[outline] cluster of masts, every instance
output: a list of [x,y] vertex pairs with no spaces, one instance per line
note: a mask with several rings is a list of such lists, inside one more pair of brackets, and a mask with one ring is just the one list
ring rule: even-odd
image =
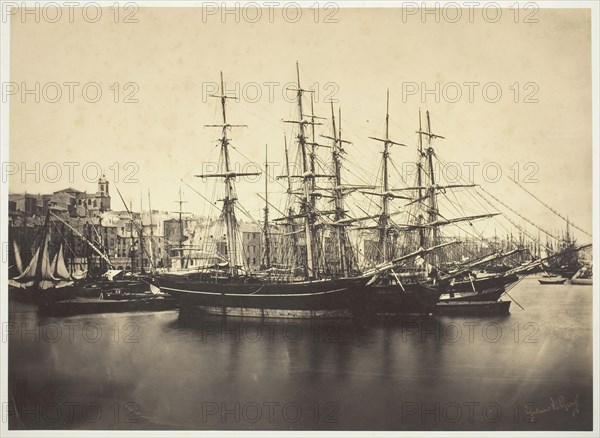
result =
[[[377,226],[360,228],[378,230],[378,263],[385,263],[396,257],[393,244],[390,238],[392,229],[398,229],[397,225],[390,223],[390,199],[405,199],[420,203],[428,199],[424,213],[418,215],[416,223],[403,226],[405,230],[418,231],[420,248],[440,245],[438,226],[460,220],[470,220],[493,216],[497,213],[460,218],[452,221],[439,221],[436,192],[441,186],[436,181],[433,163],[434,151],[431,140],[445,138],[432,132],[429,112],[426,112],[426,130],[422,126],[419,110],[419,157],[417,169],[417,186],[397,189],[391,187],[389,179],[390,146],[407,146],[389,137],[389,89],[386,101],[385,134],[383,138],[369,137],[383,144],[382,159],[383,173],[381,191],[372,191],[373,186],[350,186],[342,184],[342,157],[345,152],[344,145],[351,143],[342,138],[341,113],[339,109],[337,123],[333,103],[331,103],[332,134],[321,136],[331,141],[331,145],[324,145],[317,142],[315,136],[315,125],[323,125],[314,114],[312,94],[310,114],[306,113],[303,104],[303,95],[314,91],[302,88],[297,63],[297,87],[289,90],[296,92],[298,120],[283,120],[298,127],[297,142],[299,149],[301,174],[295,175],[290,173],[287,143],[285,144],[287,193],[300,199],[298,212],[289,207],[286,216],[271,220],[291,227],[292,246],[297,247],[296,234],[304,234],[306,257],[304,261],[306,278],[311,279],[318,278],[316,226],[318,216],[333,216],[332,226],[337,248],[341,275],[348,276],[352,274],[353,254],[346,227],[364,219],[377,219]],[[220,148],[221,172],[195,176],[206,178],[211,177],[223,178],[224,184],[222,215],[226,229],[227,251],[230,273],[234,276],[239,273],[239,264],[237,223],[235,212],[237,199],[235,181],[237,177],[259,175],[259,173],[243,173],[234,171],[231,165],[228,132],[231,128],[247,126],[228,123],[226,109],[227,99],[236,98],[225,93],[224,79],[221,72],[221,94],[211,96],[220,100],[223,123],[205,126],[221,128]],[[355,219],[347,216],[344,201],[345,194],[355,190],[381,198],[381,209],[378,215]],[[263,230],[263,267],[268,270],[271,266],[269,222],[268,178],[265,179]],[[315,200],[322,195],[317,189],[316,178],[329,178],[332,184],[330,196],[334,206],[333,210],[319,211]],[[315,165],[315,150],[318,146],[331,149],[331,174],[319,174]],[[443,188],[471,187],[475,184],[452,184]],[[301,191],[294,190],[291,182],[301,180]],[[405,196],[399,192],[403,190],[416,192],[416,196]],[[267,151],[265,147],[265,171],[268,172]],[[299,226],[298,219],[302,219],[302,232],[295,229]],[[296,261],[294,256],[292,266]]]
[[[472,183],[458,184],[440,184],[435,175],[433,140],[445,138],[432,132],[429,112],[425,112],[425,129],[419,109],[418,146],[416,184],[410,187],[393,188],[389,180],[390,150],[391,146],[407,146],[390,138],[389,89],[386,96],[386,109],[384,137],[368,137],[382,144],[382,182],[376,186],[344,184],[342,180],[342,163],[346,145],[352,144],[343,138],[341,108],[336,115],[331,101],[331,135],[321,135],[330,145],[316,142],[315,128],[323,118],[314,115],[312,91],[301,87],[299,69],[297,64],[296,97],[298,120],[283,120],[298,127],[297,140],[301,171],[294,175],[290,170],[287,141],[284,136],[286,174],[281,177],[287,181],[288,204],[281,217],[270,219],[268,181],[269,168],[267,147],[265,145],[265,172],[264,201],[262,270],[269,272],[275,269],[271,254],[271,221],[288,227],[292,252],[290,273],[295,277],[299,264],[307,280],[318,278],[324,273],[320,269],[319,218],[328,217],[327,224],[333,237],[337,268],[333,275],[348,277],[356,274],[356,259],[349,235],[349,227],[358,230],[370,230],[377,233],[376,267],[387,265],[428,253],[431,267],[440,266],[440,255],[436,250],[459,242],[440,239],[440,226],[491,217],[501,213],[489,213],[448,219],[439,214],[437,195],[439,190],[476,186]],[[226,95],[222,72],[220,94],[211,96],[220,99],[222,123],[205,126],[221,129],[221,135],[219,139],[221,168],[220,172],[195,176],[206,178],[222,178],[224,183],[221,216],[225,224],[227,249],[225,257],[232,277],[247,272],[243,267],[245,258],[241,257],[236,212],[236,178],[243,176],[259,176],[258,172],[238,172],[233,170],[230,155],[229,129],[247,126],[230,124],[227,118],[227,100],[237,96]],[[380,198],[378,214],[361,217],[349,217],[344,198],[353,191]],[[150,249],[144,248],[143,223],[134,221],[132,212],[116,188],[131,218],[132,246],[134,231],[138,231],[141,257],[140,268],[144,270],[143,255],[147,253],[151,268],[155,269],[152,214],[150,214]],[[392,220],[392,199],[409,200],[409,205],[417,204],[418,210],[410,224],[399,224]],[[510,256],[523,250],[509,248],[470,262],[468,266],[449,273],[441,273],[440,279],[459,274],[480,265],[484,265],[498,258]],[[110,267],[112,263],[104,251],[49,210],[44,229],[46,230],[50,215],[62,222],[90,246],[93,251]],[[179,258],[184,269],[184,251],[192,246],[184,244],[184,216],[182,194],[180,189],[178,201],[179,212]],[[316,167],[316,150],[319,146],[331,150],[331,169],[321,174]],[[411,248],[404,248],[403,254],[398,254],[397,232],[416,232],[417,243]],[[331,183],[330,194],[324,195],[316,183],[317,178],[327,178]],[[318,209],[317,199],[324,196],[332,199],[333,209]],[[310,114],[306,113],[303,106],[304,93],[311,93]],[[298,237],[303,235],[305,254],[300,258]],[[376,220],[376,225],[353,225],[367,220]],[[43,256],[39,258],[35,272],[42,272]],[[566,241],[570,242],[568,218]],[[133,270],[135,251],[131,250]],[[151,212],[150,195],[148,191],[148,205]],[[570,252],[578,250],[574,247],[564,250]],[[300,208],[293,209],[297,202]],[[538,253],[538,262],[543,260]],[[44,243],[48,240],[44,233]]]

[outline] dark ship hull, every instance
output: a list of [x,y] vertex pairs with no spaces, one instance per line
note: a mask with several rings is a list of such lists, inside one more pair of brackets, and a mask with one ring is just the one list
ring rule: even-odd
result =
[[97,296],[102,292],[108,291],[116,289],[121,289],[131,293],[143,293],[149,291],[149,283],[146,281],[134,279],[120,280],[107,280],[103,279],[101,280],[97,280],[85,285],[82,292],[87,296]]
[[68,286],[56,288],[41,289],[34,287],[22,288],[11,286],[9,286],[9,299],[13,301],[24,303],[39,304],[50,303],[75,297],[81,292],[81,286],[77,285],[71,285],[73,286]]
[[155,276],[152,282],[164,292],[175,297],[182,312],[188,311],[227,316],[270,318],[331,318],[355,316],[361,312],[361,304],[364,300],[365,290],[369,277],[347,278],[332,280],[321,280],[285,283],[269,283],[250,279],[246,282],[236,279],[217,282],[206,279],[193,280],[187,277],[169,274]]
[[458,281],[453,284],[448,286],[452,291],[459,292],[463,292],[484,291],[490,289],[507,286],[516,282],[520,279],[517,274],[513,274],[506,276],[502,275],[484,278],[476,279],[472,281]]
[[496,287],[479,292],[459,292],[449,291],[448,293],[441,296],[439,303],[460,302],[480,302],[484,301],[488,302],[493,301],[497,301],[505,292],[505,287]]
[[171,297],[143,296],[145,297],[134,297],[130,298],[122,297],[115,299],[83,298],[78,298],[44,303],[39,305],[39,313],[43,315],[52,316],[65,316],[85,314],[125,312],[144,311],[156,311],[171,310],[176,308],[176,301]]
[[580,268],[580,266],[565,266],[567,267],[551,268],[547,269],[547,273],[548,272],[555,275],[563,277],[567,279],[571,279],[577,272]]

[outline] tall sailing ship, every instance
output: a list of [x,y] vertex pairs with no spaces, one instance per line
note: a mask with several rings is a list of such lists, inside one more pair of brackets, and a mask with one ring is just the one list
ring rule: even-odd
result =
[[224,222],[226,235],[226,262],[219,265],[222,271],[220,275],[215,275],[212,271],[198,270],[191,272],[171,272],[155,274],[153,281],[163,291],[177,298],[181,311],[192,310],[222,315],[270,317],[334,317],[353,314],[360,311],[365,288],[372,275],[368,274],[334,277],[325,275],[317,269],[315,252],[317,243],[316,217],[325,213],[315,210],[315,179],[319,177],[311,167],[310,148],[316,146],[315,142],[310,142],[307,137],[307,127],[316,123],[312,114],[312,121],[307,120],[303,108],[303,94],[308,91],[301,88],[299,70],[296,91],[299,118],[290,122],[298,126],[297,142],[302,158],[302,175],[287,175],[301,182],[301,191],[292,195],[299,200],[300,210],[283,219],[294,229],[300,224],[304,239],[305,265],[300,279],[293,269],[291,277],[251,275],[245,267],[245,260],[241,256],[238,221],[236,215],[237,202],[236,179],[243,176],[254,176],[259,174],[233,171],[230,156],[229,130],[245,126],[228,123],[226,101],[233,96],[226,95],[222,72],[220,95],[214,96],[220,100],[222,124],[207,126],[221,129],[220,148],[220,173],[202,175],[198,177],[222,179],[224,192],[220,219]]
[[[496,211],[467,215],[462,205],[454,209],[464,214],[450,218],[440,213],[437,194],[453,193],[454,189],[470,189],[478,186],[472,182],[442,183],[435,172],[434,159],[440,160],[433,147],[433,140],[445,138],[432,132],[430,116],[426,111],[426,129],[422,128],[421,111],[419,117],[416,182],[410,186],[393,185],[389,179],[390,147],[405,145],[389,138],[389,91],[387,96],[384,138],[369,137],[383,144],[380,180],[361,185],[346,184],[342,177],[342,162],[348,142],[342,135],[340,110],[337,117],[331,103],[331,135],[320,135],[331,144],[322,144],[316,141],[315,126],[323,124],[314,113],[311,90],[301,88],[299,69],[297,64],[296,102],[297,118],[283,121],[296,126],[297,172],[290,170],[287,143],[285,143],[287,201],[279,218],[271,219],[267,178],[265,176],[264,213],[262,224],[262,262],[260,271],[251,272],[242,249],[236,210],[248,213],[239,205],[236,190],[236,179],[260,174],[235,171],[230,155],[230,130],[246,126],[229,123],[226,110],[228,99],[236,97],[226,94],[222,73],[219,98],[222,120],[220,124],[206,126],[220,129],[218,173],[195,175],[202,178],[216,178],[222,181],[220,220],[225,229],[224,247],[216,251],[215,263],[183,270],[183,244],[180,250],[181,270],[154,274],[152,282],[166,292],[176,297],[182,310],[197,310],[211,314],[268,317],[322,317],[358,314],[367,315],[418,313],[431,313],[441,297],[449,301],[495,301],[520,279],[519,275],[538,267],[546,260],[540,257],[525,261],[523,244],[502,248],[488,241],[485,246],[493,252],[464,255],[453,249],[462,245],[457,239],[442,236],[441,229],[449,225],[468,224],[499,215]],[[346,195],[357,193],[378,199],[376,215],[359,207],[367,216],[352,218],[346,204]],[[358,231],[375,233],[374,258],[370,263],[359,263],[358,248],[352,241]],[[287,261],[271,256],[272,227],[277,227],[279,239],[285,236],[283,245],[287,247]],[[316,152],[321,148],[330,150],[327,167]],[[303,99],[305,93],[311,94],[310,112],[305,111]],[[481,232],[472,232],[473,238],[480,242],[487,241]],[[392,207],[393,200],[403,200],[409,203],[399,208]],[[494,269],[500,260],[512,261],[500,269]],[[399,223],[391,218],[399,214],[404,215],[404,223]],[[268,173],[268,161],[266,155],[264,168]],[[487,267],[495,272],[480,272]],[[375,220],[375,225],[363,224]]]

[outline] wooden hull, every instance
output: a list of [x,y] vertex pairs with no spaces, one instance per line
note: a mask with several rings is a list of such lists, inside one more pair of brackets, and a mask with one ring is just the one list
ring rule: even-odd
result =
[[149,284],[143,281],[139,280],[97,280],[86,284],[84,291],[88,295],[98,296],[100,292],[116,289],[121,289],[129,292],[138,293],[149,292]]
[[462,301],[460,302],[440,302],[436,307],[435,314],[442,315],[460,315],[481,316],[485,315],[489,316],[494,315],[508,315],[511,301]]
[[460,292],[473,292],[473,288],[477,291],[482,291],[509,285],[519,280],[519,277],[514,273],[513,275],[488,277],[489,278],[474,279],[473,282],[465,281],[456,282],[450,286],[453,291]]
[[574,285],[593,285],[593,279],[591,278],[573,278],[569,281]]
[[107,300],[92,298],[80,298],[49,303],[40,304],[38,310],[40,314],[54,316],[61,316],[85,314],[106,313],[141,311],[158,311],[175,309],[177,306],[176,300],[171,297],[152,297],[129,299]]
[[[442,292],[438,305],[441,303],[460,302],[473,302],[486,301],[484,302],[497,301],[505,292],[505,287],[497,287],[479,292],[457,292],[452,289],[448,290],[443,288],[439,288]],[[423,286],[421,287],[425,288],[427,287]]]
[[188,311],[220,315],[224,316],[290,318],[333,318],[354,316],[361,312],[361,305],[365,297],[365,286],[369,279],[366,277],[291,283],[267,283],[258,281],[248,282],[221,282],[195,281],[173,275],[163,274],[155,277],[153,281],[162,291],[176,298],[182,312]]
[[552,279],[550,278],[548,279],[538,279],[539,283],[543,285],[560,285],[564,284],[567,280],[567,278]]

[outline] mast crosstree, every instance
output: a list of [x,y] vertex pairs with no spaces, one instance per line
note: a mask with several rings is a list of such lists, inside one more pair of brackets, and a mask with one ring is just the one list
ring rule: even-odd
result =
[[[229,263],[229,269],[232,276],[238,276],[238,250],[237,234],[238,225],[235,213],[235,206],[237,199],[235,187],[235,179],[239,176],[257,176],[261,173],[246,173],[236,172],[232,170],[229,151],[230,141],[228,137],[228,130],[235,127],[245,127],[248,125],[237,125],[229,124],[227,120],[226,105],[227,99],[235,98],[235,96],[226,95],[222,71],[220,74],[220,95],[209,95],[213,97],[220,99],[222,114],[222,124],[210,125],[204,125],[207,127],[215,127],[221,129],[220,150],[222,169],[222,173],[194,175],[197,177],[205,178],[212,177],[224,177],[225,195],[222,201],[223,203],[222,214],[226,227],[227,249],[227,259]],[[244,262],[242,259],[242,266]]]

